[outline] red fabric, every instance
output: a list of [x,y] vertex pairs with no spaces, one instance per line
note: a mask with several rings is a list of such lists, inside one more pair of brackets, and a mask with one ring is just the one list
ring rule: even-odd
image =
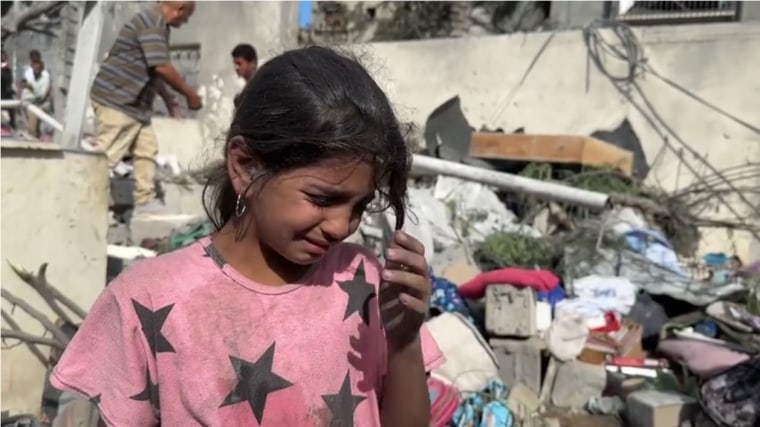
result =
[[605,325],[598,328],[592,329],[593,332],[600,333],[607,333],[619,331],[621,326],[618,318],[615,312],[611,311],[604,312]]
[[546,270],[530,270],[514,268],[506,268],[482,273],[459,287],[459,291],[462,296],[466,298],[475,299],[481,298],[485,296],[486,286],[494,284],[507,284],[517,286],[526,286],[531,287],[540,292],[548,292],[560,284],[560,279],[550,271]]

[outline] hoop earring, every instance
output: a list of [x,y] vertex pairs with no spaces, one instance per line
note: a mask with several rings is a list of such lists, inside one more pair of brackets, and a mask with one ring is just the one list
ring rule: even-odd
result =
[[238,194],[236,199],[235,212],[236,217],[240,217],[244,215],[247,209],[247,206],[243,203],[242,202],[242,195]]

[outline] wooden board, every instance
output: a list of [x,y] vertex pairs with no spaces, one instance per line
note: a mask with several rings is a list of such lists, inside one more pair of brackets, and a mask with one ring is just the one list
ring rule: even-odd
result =
[[542,135],[493,133],[475,132],[472,137],[469,154],[472,158],[507,160],[528,162],[569,163],[591,166],[608,166],[616,168],[630,177],[633,167],[633,153],[598,139],[587,136],[567,135]]

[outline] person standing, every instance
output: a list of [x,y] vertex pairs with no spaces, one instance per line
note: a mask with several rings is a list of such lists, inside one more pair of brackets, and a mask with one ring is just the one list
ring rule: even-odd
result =
[[[9,100],[14,99],[15,95],[14,90],[14,86],[13,71],[9,63],[7,54],[3,49],[2,54],[2,81],[0,84],[0,92],[1,90],[0,98],[4,100]],[[15,109],[9,109],[7,110],[9,121],[9,125],[15,129]]]
[[123,26],[107,57],[101,65],[91,90],[91,99],[96,118],[96,139],[98,146],[105,150],[111,168],[115,167],[127,153],[131,153],[134,160],[135,190],[134,196],[135,204],[134,216],[161,212],[165,207],[157,200],[154,181],[158,146],[151,124],[152,106],[156,93],[161,96],[173,117],[178,115],[177,105],[165,85],[167,84],[186,98],[189,110],[199,110],[202,106],[201,99],[195,90],[187,85],[170,61],[169,48],[170,27],[177,28],[186,23],[194,11],[195,3],[191,1],[179,2],[161,1],[142,10]]
[[[231,54],[235,71],[238,77],[244,79],[246,83],[251,80],[257,69],[258,59],[256,50],[252,45],[243,43],[234,47]],[[240,94],[237,94],[234,98],[234,104],[237,109],[238,103],[239,105]]]

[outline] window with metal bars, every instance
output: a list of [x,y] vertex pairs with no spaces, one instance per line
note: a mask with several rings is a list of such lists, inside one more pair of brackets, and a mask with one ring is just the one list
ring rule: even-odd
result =
[[671,24],[691,22],[721,22],[738,20],[742,1],[620,1],[618,2],[608,2],[610,9],[615,20],[632,24]]

